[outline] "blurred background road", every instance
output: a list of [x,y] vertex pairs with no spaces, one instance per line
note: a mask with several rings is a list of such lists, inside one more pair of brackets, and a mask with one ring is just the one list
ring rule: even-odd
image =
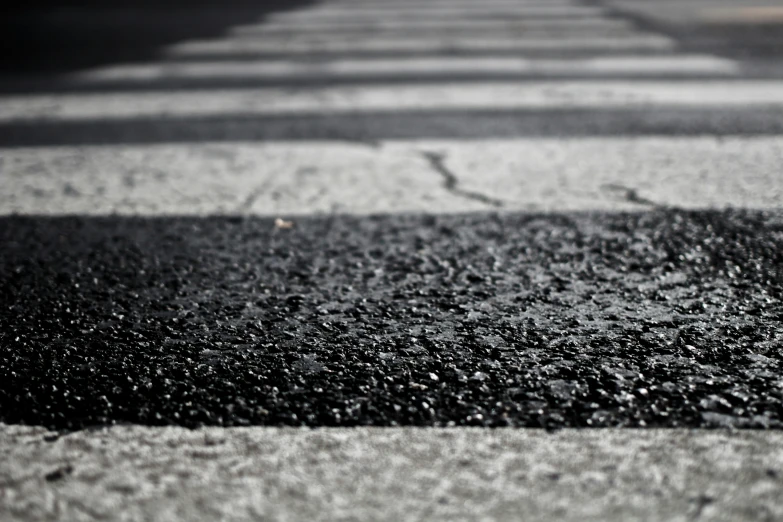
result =
[[476,520],[775,520],[783,518],[782,374],[783,260],[783,3],[766,0],[739,3],[722,0],[428,0],[335,0],[327,2],[18,3],[0,22],[0,295],[0,520],[254,520]]

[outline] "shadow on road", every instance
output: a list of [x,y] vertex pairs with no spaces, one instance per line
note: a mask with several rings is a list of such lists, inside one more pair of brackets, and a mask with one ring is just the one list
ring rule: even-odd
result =
[[0,59],[0,73],[5,75],[39,73],[62,73],[105,64],[154,59],[162,47],[182,40],[220,36],[229,26],[260,19],[269,13],[298,7],[310,3],[310,0],[189,0],[96,0],[78,1],[36,0],[27,1],[17,0],[12,6],[4,8],[0,21],[0,47],[4,50]]

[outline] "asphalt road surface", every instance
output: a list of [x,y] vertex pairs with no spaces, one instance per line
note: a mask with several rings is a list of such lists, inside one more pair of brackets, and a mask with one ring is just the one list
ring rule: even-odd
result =
[[783,4],[768,0],[741,7],[722,1],[442,0],[338,0],[311,4],[72,6],[17,9],[5,22],[4,42],[18,51],[0,67],[0,520],[783,520],[783,303]]

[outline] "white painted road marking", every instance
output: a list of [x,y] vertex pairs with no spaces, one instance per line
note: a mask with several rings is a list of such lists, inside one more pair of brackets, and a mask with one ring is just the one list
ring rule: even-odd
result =
[[307,37],[286,39],[278,38],[199,40],[188,41],[170,46],[166,51],[167,56],[178,57],[207,54],[212,55],[252,54],[316,54],[320,53],[417,52],[497,51],[610,51],[622,50],[628,52],[641,49],[656,50],[671,50],[675,44],[670,38],[658,35],[644,35],[621,37],[575,37],[562,40],[553,38],[466,38],[462,37],[426,38],[367,38],[359,40],[347,38],[341,40],[327,39],[319,40]]
[[303,19],[316,20],[324,20],[337,19],[361,21],[370,19],[383,18],[393,20],[400,20],[412,18],[492,18],[498,16],[549,17],[559,17],[600,16],[604,14],[604,9],[589,6],[556,4],[485,6],[481,4],[454,6],[442,6],[434,8],[423,6],[416,9],[403,9],[371,7],[364,7],[356,8],[352,7],[344,8],[329,5],[300,10],[280,12],[268,15],[267,19],[272,21],[283,20],[293,21]]
[[[448,38],[452,39],[459,38],[466,40],[475,39],[568,39],[593,37],[602,38],[610,37],[625,38],[645,34],[634,27],[608,24],[601,25],[552,23],[539,25],[529,23],[525,24],[515,24],[490,20],[490,22],[501,22],[488,26],[478,23],[468,27],[453,27],[444,25],[427,28],[389,25],[380,25],[373,29],[364,28],[356,31],[356,26],[336,24],[332,27],[313,25],[309,28],[282,29],[278,26],[246,26],[238,27],[228,33],[230,37],[236,39],[289,39],[324,41],[347,40],[356,41],[362,38],[382,38],[387,40],[425,37],[432,40]],[[481,23],[486,20],[476,20]]]
[[478,4],[475,0],[375,0],[340,0],[338,1],[331,1],[327,4],[321,4],[343,9],[348,8],[358,9],[369,8],[407,9],[420,8],[434,8],[473,7],[477,5],[494,8],[527,6],[582,5],[572,0],[485,0]]
[[[52,434],[41,428],[0,425],[1,483],[0,518],[11,521],[112,519],[156,521],[275,520],[538,520],[579,520],[608,522],[633,520],[720,521],[783,519],[779,474],[783,466],[783,432],[662,429],[566,429],[553,433],[532,429],[471,429],[361,428],[335,429],[219,428],[202,429],[123,427],[73,433],[52,441]],[[45,481],[59,471],[63,480]]]
[[320,4],[340,8],[379,8],[402,9],[411,9],[416,7],[420,8],[424,6],[428,8],[457,7],[471,7],[479,5],[497,8],[502,7],[570,5],[582,5],[580,2],[571,0],[484,0],[480,4],[473,0],[376,0],[338,0],[328,2],[328,4]]
[[187,90],[156,92],[64,94],[60,95],[14,95],[0,99],[0,122],[104,120],[144,118],[173,118],[242,115],[323,114],[342,114],[368,111],[381,112],[447,110],[470,111],[474,110],[609,109],[631,109],[663,107],[680,107],[684,110],[702,107],[783,107],[783,82],[776,80],[738,81],[612,81],[497,82],[465,85],[453,84],[435,84],[386,86],[345,86],[298,90],[270,88],[197,91]]
[[231,35],[293,34],[305,34],[318,31],[329,32],[352,30],[359,30],[369,32],[378,31],[407,31],[412,33],[416,31],[464,31],[468,33],[477,31],[496,32],[530,29],[542,31],[556,29],[565,30],[606,29],[630,29],[634,25],[627,20],[618,18],[606,18],[581,17],[577,18],[531,19],[524,18],[506,19],[475,19],[467,20],[434,18],[430,19],[389,20],[381,19],[363,22],[340,20],[321,21],[299,20],[295,22],[275,21],[266,21],[262,23],[233,26],[230,30]]
[[409,0],[382,0],[378,1],[333,1],[303,8],[302,10],[311,10],[315,7],[320,8],[328,7],[334,9],[346,10],[367,9],[390,10],[445,8],[478,8],[485,7],[493,9],[500,8],[511,8],[553,6],[579,6],[583,4],[570,0],[485,0],[479,3],[474,0],[425,0],[421,1]]
[[71,79],[77,82],[97,82],[108,81],[139,82],[166,79],[220,79],[224,78],[291,79],[310,77],[325,79],[348,77],[371,79],[375,76],[414,74],[418,77],[436,77],[440,75],[457,74],[479,78],[488,74],[503,74],[591,76],[606,74],[620,74],[650,76],[666,74],[691,75],[736,75],[739,68],[734,60],[704,55],[641,56],[615,56],[573,59],[555,59],[447,57],[361,60],[339,59],[321,62],[284,60],[252,61],[169,62],[159,63],[108,66],[72,75]]
[[252,214],[268,216],[335,212],[357,214],[414,212],[451,213],[496,209],[485,202],[446,190],[443,177],[427,159],[427,154],[439,154],[462,190],[502,202],[504,211],[606,211],[643,210],[651,204],[689,208],[783,208],[783,178],[779,171],[783,160],[783,137],[712,138],[708,137],[644,137],[624,138],[521,139],[464,141],[435,140],[382,142],[378,147],[354,144],[321,142],[221,143],[20,148],[2,149],[0,214],[124,214],[167,215]]

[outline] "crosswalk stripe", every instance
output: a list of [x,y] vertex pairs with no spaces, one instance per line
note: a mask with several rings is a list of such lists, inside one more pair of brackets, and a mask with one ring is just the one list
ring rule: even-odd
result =
[[448,8],[477,8],[486,7],[491,9],[496,8],[519,8],[529,6],[539,7],[544,6],[563,6],[584,5],[584,2],[571,0],[489,0],[478,3],[472,0],[443,0],[420,2],[409,0],[398,0],[396,1],[359,2],[331,2],[314,6],[305,6],[300,10],[309,10],[327,7],[332,9],[347,10],[367,9],[388,10]]
[[398,20],[412,18],[469,18],[476,17],[480,19],[493,18],[508,16],[535,17],[553,17],[602,16],[605,11],[600,8],[576,5],[528,5],[501,7],[477,5],[470,7],[466,6],[434,9],[422,8],[407,10],[380,10],[364,8],[358,9],[340,9],[333,7],[328,7],[272,13],[267,18],[272,21],[281,20],[327,20],[331,19],[358,20],[376,19],[382,17],[386,19]]
[[[157,521],[184,520],[363,520],[386,521],[415,520],[623,520],[658,519],[758,520],[779,518],[783,513],[777,496],[782,458],[783,434],[774,431],[668,430],[562,430],[552,434],[541,430],[519,430],[368,428],[303,430],[271,428],[189,429],[127,426],[61,435],[38,427],[1,426],[7,513],[32,512],[36,519],[81,519],[114,517],[120,506],[123,519]],[[66,479],[48,483],[42,478],[59,472]]]
[[[0,197],[0,214],[66,214],[99,215],[123,214],[168,215],[252,214],[268,216],[335,212],[357,214],[384,213],[450,213],[486,210],[523,211],[645,210],[651,205],[687,208],[783,208],[783,178],[778,174],[783,155],[783,137],[715,138],[711,137],[656,137],[632,138],[527,139],[459,141],[438,140],[388,141],[375,146],[330,142],[217,143],[135,146],[47,147],[0,149],[4,171],[4,190]],[[440,168],[447,168],[462,192],[448,190]]]
[[628,29],[634,25],[626,19],[611,18],[577,17],[577,18],[529,19],[525,18],[509,20],[490,20],[474,19],[470,20],[436,19],[387,20],[383,18],[365,22],[354,22],[343,20],[336,20],[325,22],[299,20],[295,22],[273,21],[266,21],[262,23],[238,25],[231,28],[229,34],[236,35],[287,34],[309,32],[329,32],[352,31],[364,32],[385,31],[414,32],[424,30],[436,30],[441,33],[447,31],[463,31],[469,33],[479,31],[510,31],[559,29],[576,31],[590,29]]
[[617,56],[575,59],[480,58],[458,57],[435,57],[427,58],[362,60],[338,59],[320,62],[271,60],[250,62],[229,61],[166,63],[109,66],[72,75],[70,79],[76,82],[104,82],[108,81],[147,82],[162,79],[254,78],[263,79],[293,79],[301,77],[328,79],[340,77],[369,78],[386,75],[414,75],[418,78],[459,74],[480,78],[492,74],[523,74],[531,76],[550,75],[586,76],[610,74],[620,74],[644,76],[668,74],[695,75],[713,74],[718,75],[735,75],[738,71],[737,65],[733,60],[704,55],[640,56]]
[[515,25],[507,24],[475,24],[471,27],[453,27],[446,25],[422,26],[416,27],[387,24],[369,28],[363,27],[358,31],[349,25],[335,25],[334,27],[314,26],[292,29],[273,26],[261,26],[239,27],[229,32],[233,38],[267,38],[271,39],[331,41],[348,40],[358,41],[369,38],[381,38],[389,40],[405,38],[416,38],[425,37],[429,39],[453,38],[504,39],[511,38],[536,39],[556,38],[567,39],[595,37],[604,38],[608,37],[625,38],[637,36],[643,33],[627,24],[572,24],[554,23],[537,25],[533,24],[519,24]]
[[387,86],[340,86],[291,91],[284,89],[259,89],[211,90],[203,92],[183,91],[11,96],[0,99],[0,121],[7,122],[97,119],[172,118],[188,116],[261,115],[314,113],[329,114],[367,112],[452,110],[469,111],[483,110],[588,109],[600,110],[621,108],[680,107],[685,110],[698,107],[778,107],[783,105],[783,81],[684,81],[680,82],[611,80],[612,81],[519,82],[500,82],[468,85],[434,84]]
[[572,9],[580,10],[589,7],[592,11],[597,9],[593,6],[588,6],[581,2],[548,2],[544,0],[540,0],[536,2],[502,2],[498,1],[475,3],[462,2],[458,3],[427,3],[419,4],[415,10],[410,3],[383,3],[356,5],[343,5],[336,3],[321,3],[302,8],[275,12],[269,16],[283,16],[293,14],[307,14],[336,13],[350,15],[354,13],[384,15],[397,12],[418,12],[487,11],[532,12],[552,10],[558,11]]
[[[473,7],[477,5],[486,5],[492,7],[498,7],[541,6],[564,5],[584,5],[584,2],[580,0],[488,0],[479,4],[472,0],[432,0],[423,2],[411,0],[401,0],[387,1],[332,1],[322,5],[327,5],[331,7],[343,9],[382,8],[395,9],[432,8],[453,7]],[[301,9],[308,9],[314,6],[305,6]]]
[[243,38],[228,40],[196,40],[179,43],[168,48],[166,54],[170,56],[251,54],[256,55],[271,53],[311,54],[334,53],[411,52],[425,53],[429,52],[494,51],[562,51],[575,50],[586,51],[623,50],[628,53],[638,49],[671,50],[676,44],[667,36],[639,34],[620,38],[610,37],[576,37],[563,40],[554,38],[427,38],[423,37],[391,39],[387,38],[352,40],[347,38],[318,40],[309,38],[274,39],[270,38],[256,39]]
[[[334,1],[327,4],[319,4],[341,9],[361,9],[365,8],[398,9],[468,7],[474,7],[478,5],[492,7],[548,6],[573,5],[584,5],[584,1],[576,0],[489,0],[478,4],[473,0],[432,0],[424,2],[409,0],[384,1],[367,2],[361,1]],[[300,9],[310,9],[314,6],[305,6]]]

